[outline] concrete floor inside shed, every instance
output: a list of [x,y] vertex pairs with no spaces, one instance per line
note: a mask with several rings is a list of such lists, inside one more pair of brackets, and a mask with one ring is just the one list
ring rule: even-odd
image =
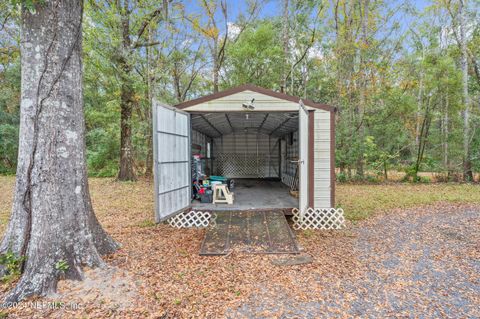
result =
[[266,209],[281,209],[298,207],[298,199],[290,195],[289,189],[290,188],[278,180],[264,179],[235,179],[235,186],[232,191],[234,194],[234,202],[232,205],[226,204],[222,204],[202,203],[198,200],[192,200],[192,208],[200,210],[243,210]]

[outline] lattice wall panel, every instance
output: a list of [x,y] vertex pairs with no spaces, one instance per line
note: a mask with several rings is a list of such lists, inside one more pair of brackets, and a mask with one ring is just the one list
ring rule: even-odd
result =
[[295,230],[318,229],[326,230],[335,229],[341,229],[345,227],[345,219],[343,209],[327,208],[318,209],[308,208],[305,212],[302,219],[300,215],[300,211],[295,207],[292,211],[293,215],[292,219],[294,223],[293,222],[293,227]]
[[177,228],[203,227],[208,227],[210,222],[211,216],[211,212],[191,211],[183,212],[176,215],[172,217],[167,220],[170,226]]
[[219,175],[230,177],[252,177],[261,178],[278,176],[278,168],[274,166],[278,164],[278,157],[270,156],[266,154],[250,155],[240,154],[218,153],[216,157],[216,164]]

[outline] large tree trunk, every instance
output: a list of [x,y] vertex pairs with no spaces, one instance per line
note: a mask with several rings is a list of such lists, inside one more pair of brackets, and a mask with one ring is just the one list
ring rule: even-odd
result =
[[463,96],[463,100],[464,108],[462,113],[463,119],[463,177],[464,181],[472,181],[473,177],[472,166],[470,156],[470,139],[469,106],[470,102],[468,88],[468,62],[465,25],[465,17],[464,0],[460,0],[459,3],[458,15],[460,28],[460,39],[461,61],[462,78]]
[[120,165],[119,170],[118,179],[122,181],[136,181],[136,176],[134,166],[132,139],[132,113],[134,105],[134,96],[135,94],[131,77],[132,67],[129,63],[127,56],[130,54],[131,47],[129,18],[128,13],[129,9],[128,5],[128,1],[125,1],[125,7],[122,13],[121,21],[122,25],[122,44],[123,46],[119,61],[122,72],[121,77],[121,97],[120,101],[121,115]]
[[18,256],[26,257],[22,267],[22,276],[16,287],[8,294],[7,301],[16,301],[32,295],[45,295],[54,291],[61,272],[55,266],[60,260],[69,264],[65,274],[66,278],[82,279],[82,265],[93,267],[105,265],[99,255],[113,252],[118,246],[104,231],[95,217],[91,204],[86,171],[83,104],[81,47],[81,29],[83,5],[81,0],[48,0],[43,4],[38,4],[34,14],[24,9],[22,13],[21,73],[21,114],[18,165],[14,200],[11,218],[5,235],[0,246],[0,253],[10,250]]
[[131,72],[131,68],[126,60],[123,60],[122,65],[124,75],[122,76],[121,93],[120,105],[121,109],[121,122],[120,165],[118,177],[118,180],[125,181],[136,181],[136,176],[134,168],[133,150],[132,139],[132,114],[134,102],[134,94],[133,85],[130,80]]

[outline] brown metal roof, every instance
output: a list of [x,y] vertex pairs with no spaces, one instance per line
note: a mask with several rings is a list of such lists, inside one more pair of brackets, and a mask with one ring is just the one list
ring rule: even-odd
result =
[[298,102],[301,100],[303,101],[304,105],[323,110],[331,112],[335,112],[335,107],[325,104],[317,103],[307,99],[303,99],[299,97],[292,96],[284,93],[278,92],[260,87],[250,84],[247,84],[228,89],[223,91],[208,95],[195,99],[183,102],[174,106],[178,108],[182,109],[227,96],[247,90],[278,98],[281,99],[293,102]]

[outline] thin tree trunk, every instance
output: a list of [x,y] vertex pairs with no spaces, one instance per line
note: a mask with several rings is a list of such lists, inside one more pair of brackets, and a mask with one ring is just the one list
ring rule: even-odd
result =
[[464,0],[460,0],[459,3],[458,14],[460,30],[460,39],[461,61],[463,96],[463,102],[464,108],[462,112],[463,122],[463,177],[464,181],[472,181],[473,177],[472,166],[470,156],[470,139],[469,106],[470,102],[468,88],[468,60],[466,40],[465,19]]
[[219,67],[218,47],[218,38],[214,39],[213,50],[213,92],[216,93],[219,91],[219,73],[220,65]]
[[55,291],[58,278],[63,273],[55,267],[57,262],[64,261],[69,265],[64,277],[72,279],[82,279],[82,266],[96,267],[104,265],[100,255],[113,252],[118,246],[104,231],[95,216],[92,207],[88,187],[85,152],[85,129],[83,109],[81,28],[83,7],[83,0],[49,0],[37,5],[34,15],[24,8],[22,15],[21,66],[21,114],[18,165],[12,213],[7,230],[0,246],[0,254],[9,251],[24,258],[21,269],[22,275],[16,286],[7,296],[6,301],[11,302],[20,300],[32,295],[45,295]]
[[417,157],[416,162],[414,168],[413,177],[414,182],[418,181],[418,173],[422,162],[424,157],[424,153],[427,141],[429,135],[429,131],[431,120],[431,110],[430,108],[431,104],[431,100],[429,97],[426,107],[421,127],[420,131],[419,140],[419,145],[417,153]]
[[288,21],[289,17],[289,0],[283,0],[283,22],[282,20],[283,28],[282,32],[283,42],[283,59],[282,72],[281,87],[281,91],[286,93],[288,68],[287,67],[288,62],[289,46],[289,25]]
[[[181,75],[179,71],[178,63],[174,62],[172,73],[172,77],[173,83],[174,93],[178,103],[184,102],[183,101],[182,97],[181,80]],[[218,89],[218,84],[217,86],[217,91]]]
[[127,57],[131,50],[130,29],[128,11],[128,1],[125,1],[125,8],[121,17],[122,29],[122,51],[119,58],[119,64],[121,68],[121,96],[120,100],[121,116],[121,130],[120,153],[120,163],[118,179],[122,181],[136,181],[136,176],[134,166],[132,139],[132,113],[134,105],[134,94],[135,94],[131,77],[132,67],[129,63]]
[[304,60],[304,67],[302,76],[303,78],[303,98],[307,99],[307,93],[308,77],[308,70],[309,72],[307,60]]
[[[152,124],[153,95],[152,80],[152,72],[151,68],[152,52],[152,47],[148,46],[146,51],[147,63],[147,90],[149,110],[146,115],[148,123],[147,134],[147,156],[145,162],[145,176],[149,178],[153,176],[153,157]],[[149,25],[148,30],[148,42],[153,43],[154,38],[152,29]]]
[[449,102],[448,89],[445,98],[445,107],[444,111],[443,128],[443,163],[444,167],[447,171],[447,176],[449,176],[449,170],[450,172],[449,165],[449,140],[448,142],[449,136]]
[[[418,148],[420,143],[420,138],[421,118],[421,112],[423,101],[423,68],[422,66],[420,73],[419,88],[417,96],[417,104],[416,121],[415,140],[415,144],[416,148]],[[422,62],[424,53],[422,48]]]
[[383,168],[384,174],[384,180],[387,181],[388,179],[388,167],[387,160],[384,160],[383,166],[384,170]]
[[358,143],[360,144],[359,151],[356,164],[356,172],[359,177],[364,178],[364,151],[365,127],[363,123],[363,117],[365,112],[366,104],[367,77],[366,72],[366,55],[368,48],[369,43],[368,38],[367,30],[368,26],[369,8],[369,0],[363,0],[363,8],[361,24],[362,32],[362,46],[360,50],[360,75],[359,110],[357,111],[357,115],[359,123],[358,136]]

